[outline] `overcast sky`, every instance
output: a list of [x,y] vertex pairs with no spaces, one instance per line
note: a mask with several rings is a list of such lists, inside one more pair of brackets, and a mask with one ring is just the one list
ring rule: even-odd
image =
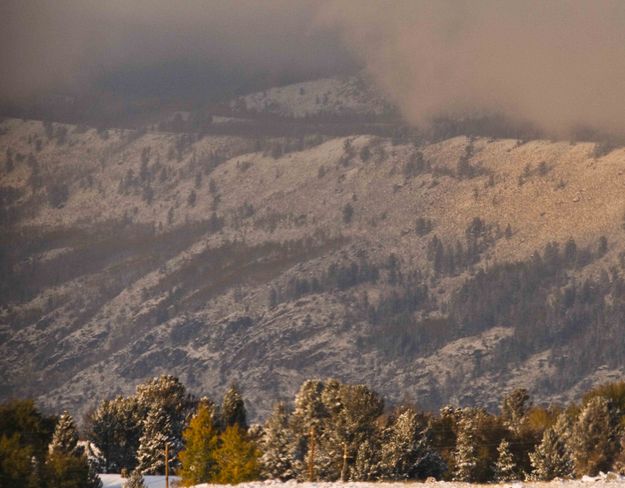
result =
[[79,89],[97,82],[140,91],[158,85],[160,90],[195,90],[213,76],[251,78],[260,73],[268,82],[313,77],[364,67],[387,96],[399,105],[407,119],[418,124],[433,115],[500,111],[520,119],[526,119],[546,129],[565,131],[578,124],[625,131],[625,0],[261,0],[0,0],[0,50],[2,70],[0,89],[3,98],[13,99],[61,87]]

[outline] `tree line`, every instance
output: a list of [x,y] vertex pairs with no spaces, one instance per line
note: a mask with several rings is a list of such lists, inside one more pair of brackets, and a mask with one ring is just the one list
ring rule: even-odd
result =
[[197,398],[174,376],[164,375],[139,385],[134,395],[105,400],[86,416],[83,434],[87,442],[79,442],[75,420],[66,412],[58,416],[44,416],[31,400],[13,400],[0,405],[0,485],[8,487],[101,487],[97,472],[120,472],[127,477],[126,487],[142,486],[144,474],[164,474],[166,459],[170,471],[180,475],[185,486],[208,482],[231,483],[261,479],[333,481],[422,480],[429,478],[470,482],[567,479],[611,471],[625,472],[625,381],[605,384],[588,391],[579,402],[566,405],[534,405],[526,389],[515,389],[503,396],[497,413],[477,407],[445,406],[437,412],[424,411],[414,404],[386,405],[381,395],[364,385],[346,384],[334,379],[304,381],[291,403],[277,402],[263,425],[248,423],[244,399],[236,386],[229,387],[219,405],[207,397]]

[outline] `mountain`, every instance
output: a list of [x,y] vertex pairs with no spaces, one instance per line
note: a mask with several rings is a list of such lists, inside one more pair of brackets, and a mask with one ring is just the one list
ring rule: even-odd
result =
[[342,115],[380,115],[395,112],[391,106],[364,75],[353,75],[346,77],[314,80],[273,88],[239,97],[230,102],[230,106],[234,109],[258,113],[269,113],[282,116],[299,118],[317,116],[321,114]]
[[[492,405],[505,389],[527,386],[540,402],[568,400],[593,383],[622,376],[625,350],[620,343],[625,319],[625,150],[592,143],[457,136],[428,142],[410,137],[388,137],[350,121],[326,131],[321,117],[313,125],[295,118],[304,104],[266,104],[257,93],[244,99],[253,126],[226,130],[221,123],[201,133],[91,128],[30,120],[5,119],[0,125],[1,220],[0,396],[32,395],[45,405],[84,412],[101,399],[132,391],[138,382],[164,372],[178,375],[194,392],[218,396],[232,380],[243,388],[253,418],[265,416],[275,398],[290,398],[303,379],[322,375],[368,384],[394,401],[414,401],[430,409],[451,401]],[[252,102],[276,109],[284,124],[302,131],[282,136],[266,132],[267,118],[254,119]],[[280,93],[302,93],[299,86],[267,93],[263,99],[282,100]],[[328,82],[322,81],[313,89],[304,83],[302,96],[326,90]]]

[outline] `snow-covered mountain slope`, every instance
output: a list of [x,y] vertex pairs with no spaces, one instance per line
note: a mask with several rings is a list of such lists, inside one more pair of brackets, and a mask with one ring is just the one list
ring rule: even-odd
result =
[[[86,409],[100,399],[132,391],[136,384],[159,373],[177,374],[195,393],[218,396],[231,380],[242,386],[253,417],[265,414],[275,398],[290,398],[303,379],[320,375],[369,384],[394,401],[409,399],[429,408],[452,402],[493,404],[506,388],[525,385],[543,400],[565,399],[579,391],[580,385],[622,374],[621,350],[613,340],[622,332],[619,320],[594,324],[593,316],[619,317],[619,281],[624,269],[625,149],[593,156],[594,144],[457,138],[420,146],[365,135],[338,138],[308,137],[299,140],[104,131],[30,121],[6,120],[0,126],[2,221],[1,245],[0,378],[1,396],[30,395],[55,408]],[[549,242],[559,242],[561,251],[574,238],[576,261],[540,282],[525,286],[526,270],[502,280],[518,268],[498,269],[483,282],[479,271],[515,261],[533,263]],[[474,289],[483,290],[484,303],[492,303],[493,317],[462,301]],[[509,300],[487,286],[489,280],[511,281]],[[518,291],[543,291],[550,307],[540,307]],[[545,337],[532,325],[545,323]],[[603,292],[601,312],[594,297]],[[433,245],[435,235],[444,245],[442,250]],[[462,254],[448,253],[460,243]]]
[[271,88],[267,90],[239,97],[231,102],[231,108],[239,110],[257,112],[265,112],[288,117],[302,117],[326,114],[341,116],[350,115],[379,115],[392,111],[391,106],[379,93],[372,84],[361,76],[351,76],[340,78],[327,78]]

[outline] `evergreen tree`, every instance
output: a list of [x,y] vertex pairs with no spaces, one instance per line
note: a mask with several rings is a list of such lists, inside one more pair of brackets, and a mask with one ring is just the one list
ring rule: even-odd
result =
[[295,406],[291,420],[291,429],[295,437],[294,453],[297,464],[301,469],[298,474],[298,479],[302,480],[309,478],[311,474],[308,469],[312,465],[314,478],[317,478],[318,462],[318,452],[312,457],[310,450],[311,442],[318,444],[319,433],[323,431],[323,424],[328,416],[326,406],[322,400],[322,396],[325,386],[320,379],[305,380],[295,396]]
[[[86,484],[86,488],[102,488],[103,484],[98,474],[95,463],[91,462],[87,457],[87,464],[88,466]],[[82,457],[86,458],[86,454]]]
[[47,484],[49,488],[102,488],[102,483],[90,464],[83,450],[77,445],[78,437],[73,419],[70,415],[64,412],[58,420],[50,445],[45,467]]
[[131,472],[131,474],[127,481],[124,483],[123,488],[146,488],[145,481],[142,474],[140,470],[136,469]]
[[22,437],[16,432],[10,437],[4,435],[0,436],[0,486],[8,488],[20,488],[26,485],[31,477],[32,467],[32,460],[33,450],[31,446],[22,446],[20,441]]
[[424,479],[429,476],[440,477],[444,469],[444,463],[438,454],[431,448],[427,434],[427,421],[424,417],[420,418],[414,410],[407,409],[398,416],[383,437],[383,441],[380,450],[380,471],[383,478],[391,480]]
[[531,406],[530,398],[528,392],[525,388],[519,388],[514,390],[503,398],[501,408],[501,416],[505,423],[514,433],[519,431],[523,420]]
[[17,487],[39,488],[43,486],[42,469],[46,458],[56,422],[55,418],[45,416],[40,413],[32,400],[12,400],[0,404],[0,486],[10,488]]
[[96,445],[101,452],[104,459],[103,471],[108,472],[118,472],[122,469],[133,470],[137,464],[136,455],[139,445],[139,440],[143,429],[144,409],[135,397],[126,398],[120,397],[102,402],[89,416],[87,420],[87,438]]
[[236,385],[232,384],[228,389],[224,395],[221,412],[223,422],[225,427],[234,425],[238,425],[243,430],[247,430],[247,413],[245,408],[244,401]]
[[220,437],[220,445],[215,453],[215,457],[217,472],[214,482],[224,484],[235,484],[247,481],[257,480],[259,473],[259,467],[258,460],[260,453],[254,444],[246,438],[245,434],[237,424],[235,424],[227,427]]
[[510,448],[510,444],[506,439],[502,439],[497,449],[498,455],[494,470],[495,476],[495,481],[502,482],[513,480],[517,478],[517,469]]
[[534,451],[529,454],[530,461],[532,466],[531,478],[545,481],[549,481],[557,477],[564,478],[571,478],[573,475],[573,470],[574,466],[572,458],[567,446],[568,432],[567,434],[568,422],[565,414],[561,414],[557,420],[555,425],[545,430],[541,441]]
[[600,471],[608,471],[611,467],[615,452],[615,432],[613,428],[607,401],[602,397],[593,397],[586,405],[580,413],[574,425],[570,439],[570,446],[577,476],[590,475],[596,475]]
[[158,407],[151,410],[144,422],[143,433],[140,439],[139,446],[137,453],[138,469],[144,474],[152,474],[150,475],[164,474],[165,470],[165,445],[168,444],[169,457],[169,461],[173,463],[176,461],[176,455],[179,451],[181,446],[180,440],[174,437],[171,422],[164,409]]
[[372,481],[377,479],[381,476],[380,469],[380,465],[379,450],[378,446],[374,446],[369,440],[365,440],[358,448],[355,461],[351,471],[351,480],[356,481]]
[[88,460],[82,455],[77,455],[67,454],[53,450],[49,455],[46,464],[46,484],[48,488],[99,488],[102,486],[99,478],[90,476],[90,470]]
[[329,379],[324,382],[321,397],[323,416],[319,419],[315,460],[316,475],[320,478],[328,481],[341,480],[346,480],[356,457],[359,445],[371,436],[373,422],[383,411],[383,401],[378,394],[372,391],[363,385],[347,385],[333,379]]
[[49,448],[51,452],[68,455],[78,454],[80,450],[77,445],[78,441],[78,436],[75,424],[73,418],[65,411],[58,419],[53,435],[51,443]]
[[38,410],[32,400],[12,400],[0,404],[0,437],[12,438],[17,433],[20,446],[30,446],[32,453],[38,461],[43,462],[48,452],[49,445],[55,428],[57,419],[53,417],[44,416]]
[[184,449],[180,453],[181,468],[180,474],[184,485],[192,485],[209,482],[215,474],[215,461],[214,457],[218,439],[215,424],[213,405],[208,402],[201,402],[188,427],[183,431]]
[[[177,377],[170,375],[161,375],[137,387],[136,394],[136,399],[144,414],[142,438],[146,435],[145,430],[150,412],[161,412],[157,415],[162,417],[159,422],[165,430],[160,431],[160,441],[154,438],[150,441],[146,437],[143,442],[145,450],[146,443],[152,443],[154,448],[160,444],[164,450],[165,437],[169,443],[169,456],[174,468],[178,465],[178,453],[182,446],[182,433],[187,417],[191,415],[195,409],[196,401],[186,392],[186,388]],[[144,449],[144,455],[149,456]],[[151,428],[158,428],[153,424]],[[141,442],[137,454],[141,448]]]
[[456,448],[454,454],[454,462],[453,481],[459,481],[470,482],[474,481],[478,458],[478,455],[475,436],[475,425],[474,414],[465,409],[458,423],[458,430]]
[[262,437],[261,444],[263,454],[259,460],[261,469],[261,473],[264,478],[271,479],[279,479],[282,481],[286,481],[290,479],[295,479],[302,468],[301,463],[295,458],[293,436],[290,430],[289,421],[290,416],[285,404],[280,402],[275,405],[272,413],[265,425],[264,433]]

